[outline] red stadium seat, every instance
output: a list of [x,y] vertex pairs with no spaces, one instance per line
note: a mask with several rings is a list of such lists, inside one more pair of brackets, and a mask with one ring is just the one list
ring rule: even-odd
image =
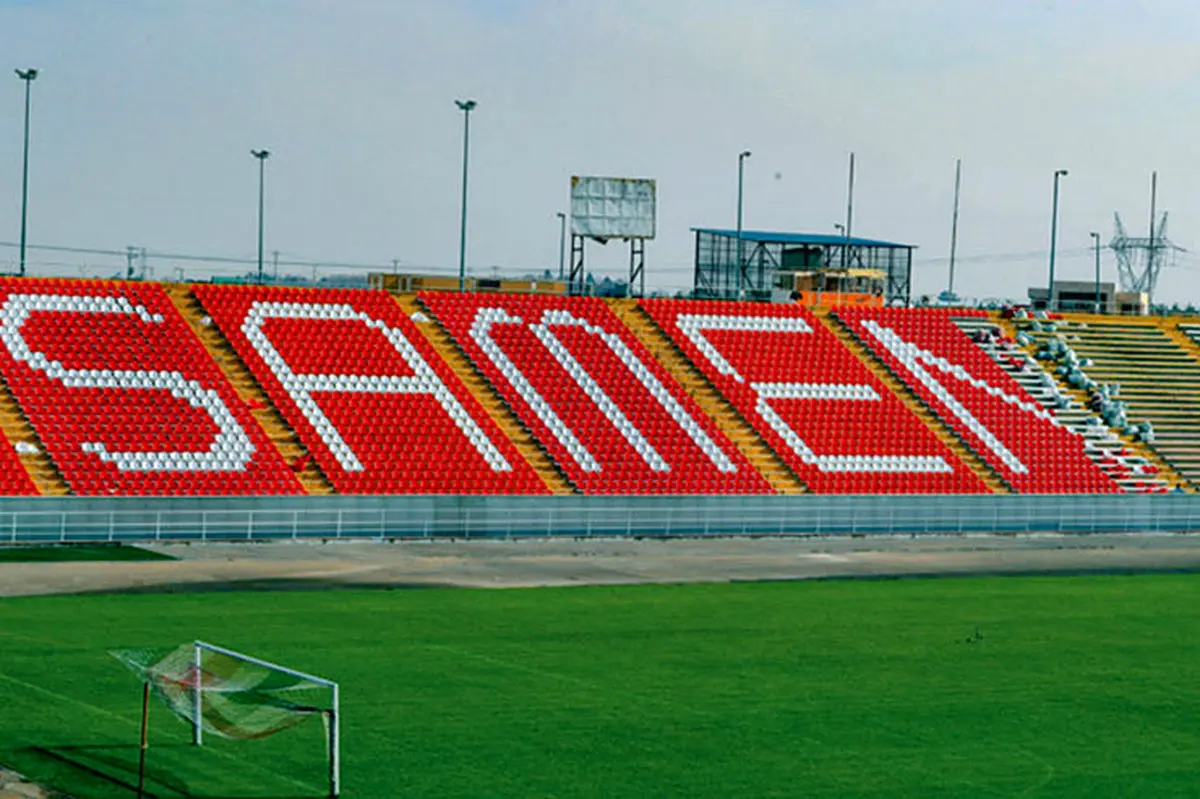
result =
[[852,353],[816,317],[800,305],[670,300],[643,300],[641,306],[815,493],[974,493],[988,491],[985,485]]
[[[160,286],[145,283],[0,278],[0,374],[72,491],[84,495],[262,495],[303,493],[297,473],[313,460],[339,492],[358,494],[547,494],[547,486],[397,302],[383,291],[196,285],[194,293],[311,454],[288,465],[251,413],[257,403],[242,400]],[[612,310],[600,299],[533,295],[425,293],[421,298],[579,492],[598,495],[770,493],[770,485]],[[808,309],[790,304],[645,300],[640,305],[810,490],[821,493],[979,493],[989,489],[934,432]],[[1134,490],[1163,491],[1152,466],[1131,466],[1114,453],[1089,459],[1082,436],[1065,428],[1004,370],[1018,365],[1013,359],[994,360],[953,323],[952,316],[987,316],[967,310],[843,308],[836,317],[1009,485],[1024,493],[1107,493],[1119,491],[1118,478]],[[12,446],[0,441],[0,497],[37,492]]]
[[35,495],[39,493],[36,487],[18,456],[17,452],[9,442],[0,435],[0,496],[12,496]]
[[537,295],[457,294],[429,292],[419,295],[481,371],[539,440],[576,487],[588,494],[703,494],[768,493],[771,487],[600,299]]
[[[881,309],[845,308],[836,313],[876,355],[967,442],[1008,484],[1021,493],[1113,493],[1122,490],[1085,452],[1084,438],[1062,426],[951,320],[951,313],[941,309]],[[986,312],[954,310],[954,316],[986,316]]]
[[542,494],[549,490],[390,295],[381,291],[195,285],[194,292],[339,492],[355,494]]
[[120,495],[295,494],[303,489],[160,286],[152,284],[32,279],[2,279],[0,285],[0,371],[70,488],[77,494]]

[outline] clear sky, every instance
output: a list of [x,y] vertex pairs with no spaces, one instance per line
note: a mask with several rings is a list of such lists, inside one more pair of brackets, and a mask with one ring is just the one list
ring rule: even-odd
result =
[[[655,177],[659,187],[659,237],[648,246],[648,282],[659,287],[690,286],[693,226],[734,226],[737,152],[754,151],[746,166],[746,227],[828,233],[845,215],[847,157],[857,155],[855,233],[917,244],[915,289],[934,293],[945,283],[955,158],[963,158],[958,287],[966,295],[1022,297],[1027,284],[1045,281],[1053,170],[1070,169],[1062,187],[1059,276],[1091,279],[1090,229],[1110,239],[1117,210],[1137,235],[1146,235],[1150,171],[1159,171],[1159,208],[1171,211],[1169,234],[1181,246],[1200,252],[1200,47],[1200,4],[1192,0],[619,0],[591,3],[539,0],[0,0],[0,48],[9,66],[40,68],[34,87],[29,238],[30,243],[249,257],[255,253],[256,165],[248,150],[267,147],[267,248],[288,258],[386,264],[397,257],[407,270],[453,270],[457,262],[462,117],[453,100],[477,99],[472,125],[469,262],[476,274],[557,266],[557,211],[564,209],[572,173]],[[23,85],[9,72],[0,86],[0,241],[17,241]],[[1185,254],[1160,282],[1159,300],[1200,303],[1200,255]],[[619,276],[628,257],[620,244],[588,248],[592,269]],[[67,255],[36,253],[34,271],[73,260]],[[1115,279],[1115,260],[1105,253],[1105,277]],[[15,250],[0,246],[0,262],[15,260]]]

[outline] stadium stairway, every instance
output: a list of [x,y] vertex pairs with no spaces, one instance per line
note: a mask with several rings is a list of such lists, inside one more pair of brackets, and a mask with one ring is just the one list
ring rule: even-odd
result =
[[73,493],[38,437],[36,432],[7,386],[0,380],[0,428],[17,453],[18,457],[40,494],[61,496]]
[[937,415],[855,336],[853,332],[826,307],[818,306],[810,309],[817,318],[895,395],[924,423],[951,452],[970,468],[973,473],[994,493],[1012,493],[1012,488]]
[[674,344],[658,326],[638,305],[636,299],[608,300],[611,309],[626,326],[647,348],[664,368],[685,390],[705,413],[769,483],[775,492],[782,494],[799,494],[807,490],[804,484],[755,431],[752,427]]
[[1120,384],[1119,399],[1125,402],[1131,422],[1149,421],[1154,429],[1153,449],[1165,463],[1194,488],[1200,486],[1200,362],[1154,318],[1128,318],[1116,320],[1105,316],[1074,315],[1057,323],[1054,331],[1035,331],[1032,320],[1022,320],[1018,328],[1031,332],[1035,338],[1061,334],[1068,346],[1080,356],[1093,362],[1085,371],[1097,382]]
[[280,414],[231,345],[208,316],[200,302],[186,284],[165,284],[165,289],[172,302],[235,390],[241,400],[251,408],[251,414],[261,426],[286,462],[295,468],[299,465],[296,475],[307,494],[319,495],[336,493],[333,488],[295,432]]
[[[956,324],[969,335],[984,331],[998,330],[1007,341],[977,343],[1003,369],[1066,428],[1083,436],[1086,441],[1085,448],[1090,457],[1127,491],[1141,492],[1179,488],[1190,491],[1188,483],[1181,477],[1146,443],[1103,424],[1099,416],[1088,407],[1089,396],[1086,391],[1072,386],[1036,359],[1037,342],[1022,349],[1015,340],[1016,332],[1011,322],[994,313],[990,318],[961,318],[955,320]],[[1067,407],[1060,407],[1059,397],[1066,398]]]
[[433,314],[414,294],[392,295],[402,309],[413,321],[438,354],[479,402],[497,426],[511,442],[552,492],[560,495],[577,493],[576,489],[537,440],[486,379],[459,348],[450,335],[436,320]]

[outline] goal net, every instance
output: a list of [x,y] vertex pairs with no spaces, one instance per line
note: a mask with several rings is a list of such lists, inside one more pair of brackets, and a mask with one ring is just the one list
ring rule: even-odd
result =
[[326,727],[330,773],[330,796],[339,795],[339,746],[338,683],[197,640],[166,653],[141,650],[114,650],[110,654],[129,667],[172,712],[192,726],[194,743],[201,746],[205,733],[236,740],[251,740],[263,738],[295,726],[315,716],[321,718]]

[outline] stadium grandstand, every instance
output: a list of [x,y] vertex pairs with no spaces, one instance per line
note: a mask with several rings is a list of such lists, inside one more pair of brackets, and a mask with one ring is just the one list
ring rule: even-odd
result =
[[[836,287],[817,305],[805,291],[776,301],[574,297],[552,283],[545,292],[344,289],[31,278],[0,279],[0,419],[7,445],[0,448],[0,490],[6,495],[107,496],[457,495],[1082,494],[1193,492],[1200,483],[1200,329],[1183,319],[900,307],[862,301]],[[824,275],[863,287],[862,273]]]

